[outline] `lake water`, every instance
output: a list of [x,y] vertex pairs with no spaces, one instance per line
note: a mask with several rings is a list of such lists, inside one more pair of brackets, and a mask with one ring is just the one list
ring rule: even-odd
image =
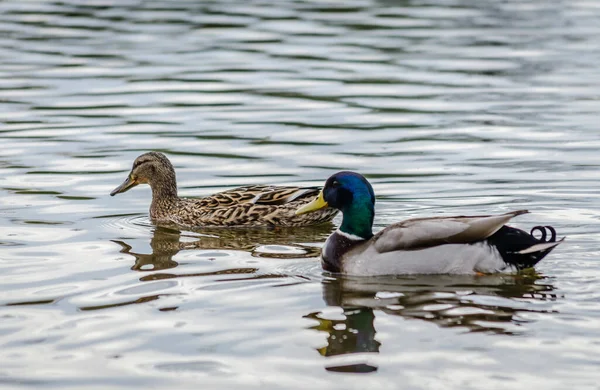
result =
[[[600,3],[596,1],[387,0],[313,1],[32,1],[6,0],[0,4],[0,388],[115,389],[130,388],[359,389],[431,389],[600,389],[600,155]],[[144,186],[113,198],[107,194],[125,178],[135,157],[148,150],[164,151],[176,165],[181,196],[201,196],[232,187],[254,183],[320,185],[336,170],[349,169],[368,175],[377,193],[376,229],[409,217],[503,212],[526,208],[532,213],[515,219],[514,225],[528,230],[536,224],[551,225],[567,240],[537,266],[538,276],[338,278],[321,272],[317,251],[335,225],[286,231],[181,232],[153,226],[147,217],[151,190]]]

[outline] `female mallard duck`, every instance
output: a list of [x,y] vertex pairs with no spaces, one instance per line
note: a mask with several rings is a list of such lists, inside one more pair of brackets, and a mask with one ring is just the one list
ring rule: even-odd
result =
[[[528,212],[523,210],[490,216],[465,216],[410,219],[392,225],[373,235],[372,230],[375,199],[373,188],[362,175],[352,172],[340,172],[328,178],[323,189],[314,201],[299,208],[295,213],[299,215],[327,207],[334,207],[342,212],[343,220],[339,229],[328,238],[322,251],[322,265],[326,271],[357,275],[431,274],[461,274],[511,272],[534,266],[563,240],[556,241],[556,233],[552,227],[534,227],[530,233],[504,225],[512,218]],[[535,238],[532,233],[537,230],[543,235],[540,239]],[[551,232],[551,238],[546,241],[547,231]]]
[[307,226],[329,221],[336,215],[337,209],[327,208],[312,216],[297,216],[294,211],[299,207],[310,202],[319,191],[317,187],[288,187],[257,185],[236,188],[199,199],[180,198],[177,193],[176,175],[172,164],[164,154],[157,152],[150,152],[141,155],[135,159],[132,169],[125,181],[111,192],[111,196],[125,192],[139,184],[149,184],[152,190],[152,202],[150,208],[150,217],[154,222],[172,224],[185,227],[228,226],[262,227],[267,226]]

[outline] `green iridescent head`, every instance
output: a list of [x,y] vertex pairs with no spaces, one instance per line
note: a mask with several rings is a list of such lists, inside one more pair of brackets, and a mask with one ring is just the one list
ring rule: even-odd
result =
[[339,209],[343,215],[343,220],[340,229],[342,232],[355,235],[365,239],[369,239],[373,236],[372,227],[374,215],[375,195],[372,187],[365,177],[357,173],[348,171],[342,171],[331,176],[326,182],[319,196],[312,202],[304,206],[296,211],[297,214],[301,214],[319,209],[327,206]]

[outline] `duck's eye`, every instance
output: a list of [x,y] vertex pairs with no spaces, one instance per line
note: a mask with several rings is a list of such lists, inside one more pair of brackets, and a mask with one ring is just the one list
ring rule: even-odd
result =
[[333,180],[332,187],[335,188],[339,188],[341,186],[340,181],[339,183],[336,179],[334,182]]

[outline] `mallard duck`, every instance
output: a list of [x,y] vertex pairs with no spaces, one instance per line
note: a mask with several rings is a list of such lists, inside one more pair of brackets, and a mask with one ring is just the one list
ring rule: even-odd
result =
[[150,217],[157,224],[173,224],[188,228],[211,226],[265,227],[274,226],[304,226],[317,224],[329,221],[336,215],[337,209],[327,208],[313,215],[299,216],[294,213],[297,208],[311,201],[319,191],[319,187],[291,187],[255,185],[236,188],[198,199],[178,197],[175,171],[167,156],[158,152],[148,152],[137,157],[128,176],[124,182],[110,193],[111,196],[125,192],[139,184],[149,184],[152,190],[152,202],[150,208]]
[[[435,274],[468,274],[506,272],[513,272],[534,266],[565,238],[556,241],[556,232],[552,227],[535,226],[530,233],[504,225],[512,218],[529,211],[520,210],[498,215],[441,217],[410,219],[391,225],[374,235],[372,231],[375,197],[372,186],[361,174],[344,171],[331,176],[315,200],[299,208],[296,213],[300,215],[332,206],[343,213],[343,223],[326,241],[321,253],[323,268],[328,271],[354,275]],[[537,230],[543,235],[538,239],[532,235]]]

